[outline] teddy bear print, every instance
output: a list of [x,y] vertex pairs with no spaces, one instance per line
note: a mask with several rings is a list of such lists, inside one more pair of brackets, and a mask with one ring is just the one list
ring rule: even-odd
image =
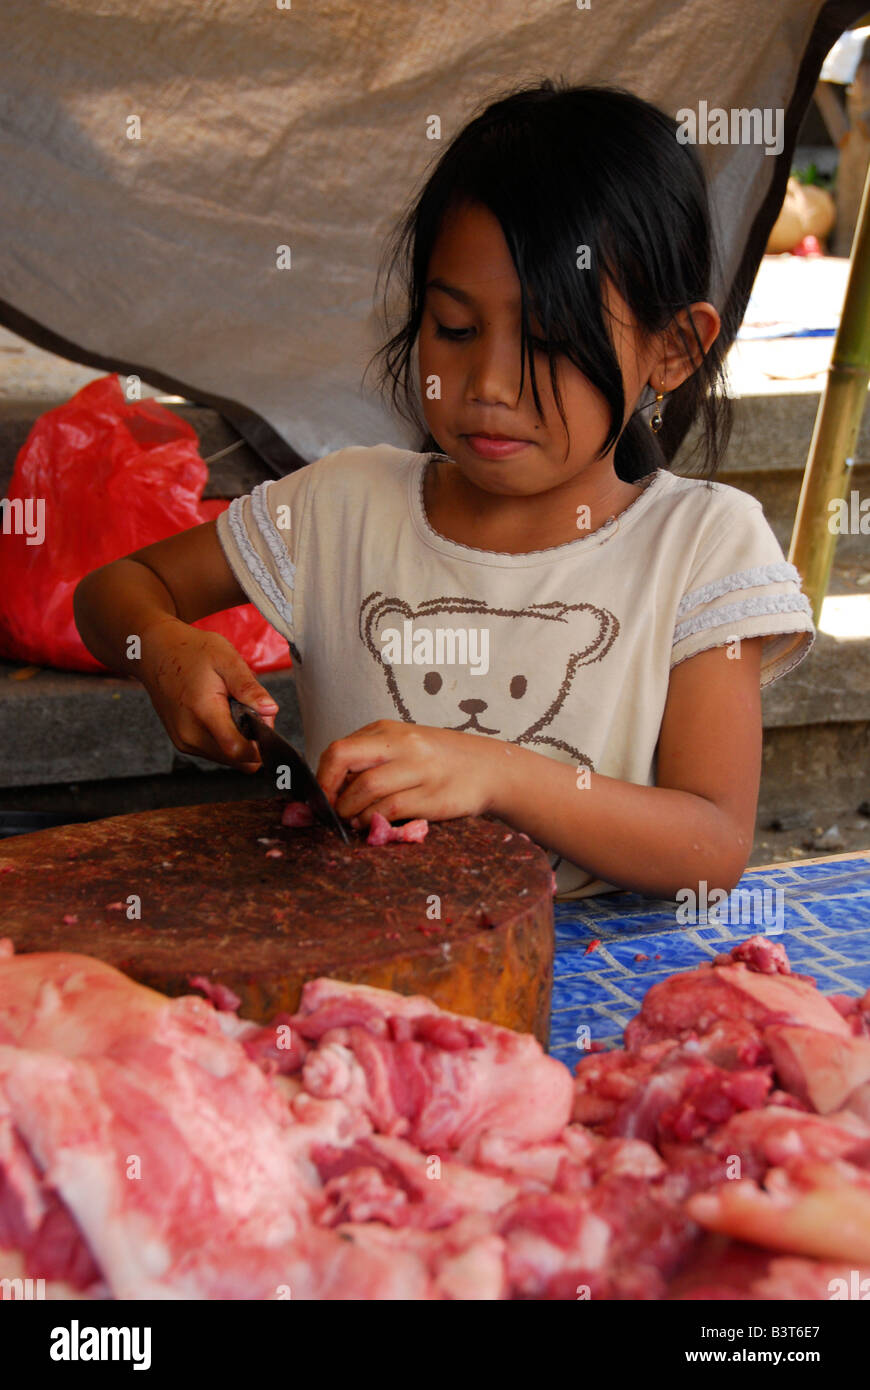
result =
[[[564,705],[579,667],[603,660],[619,633],[619,623],[613,612],[587,603],[568,604],[556,601],[517,609],[491,607],[482,601],[463,596],[431,598],[414,608],[403,599],[375,591],[361,603],[359,625],[361,640],[382,670],[387,689],[399,718],[406,722],[488,735],[526,747],[557,750],[594,771],[590,757],[552,732],[551,726]],[[541,638],[546,642],[547,661],[540,660]],[[552,661],[552,651],[560,652],[559,662]]]

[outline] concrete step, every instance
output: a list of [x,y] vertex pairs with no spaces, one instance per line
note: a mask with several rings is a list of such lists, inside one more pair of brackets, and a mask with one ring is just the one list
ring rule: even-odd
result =
[[[734,400],[734,429],[724,462],[717,476],[718,480],[749,493],[761,502],[767,519],[785,553],[789,547],[804,471],[812,439],[819,399],[818,391],[798,394],[745,396]],[[864,413],[856,445],[850,487],[858,491],[860,500],[870,498],[870,407]],[[870,570],[870,534],[839,535],[836,553],[839,561],[865,559]],[[698,436],[697,430],[692,430],[674,461],[675,472],[688,471],[683,465]]]
[[[170,774],[175,770],[198,766],[208,770],[214,765],[179,754],[166,733],[143,686],[131,680],[94,674],[39,670],[0,662],[0,789]],[[289,670],[264,674],[259,678],[281,707],[275,728],[301,747],[302,734],[293,678]]]

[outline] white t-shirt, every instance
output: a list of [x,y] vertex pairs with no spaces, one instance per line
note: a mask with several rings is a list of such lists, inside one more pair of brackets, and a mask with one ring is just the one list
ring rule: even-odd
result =
[[[308,760],[314,768],[327,744],[381,718],[467,730],[509,741],[613,778],[654,786],[656,749],[673,666],[704,650],[744,638],[764,636],[761,683],[764,687],[802,661],[815,639],[810,607],[756,499],[730,486],[675,476],[663,468],[649,475],[639,496],[609,524],[566,544],[523,554],[496,553],[453,542],[432,530],[425,513],[422,484],[430,455],[382,445],[343,448],[279,480],[265,482],[218,517],[218,535],[228,561],[247,597],[290,643]],[[613,888],[553,853],[559,896],[586,896]]]

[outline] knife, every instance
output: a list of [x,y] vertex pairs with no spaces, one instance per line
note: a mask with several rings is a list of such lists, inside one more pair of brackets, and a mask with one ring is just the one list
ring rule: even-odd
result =
[[352,843],[344,825],[334,810],[305,760],[289,742],[277,733],[249,707],[230,696],[229,703],[231,716],[236,727],[242,735],[256,743],[265,769],[273,774],[280,768],[289,768],[293,799],[305,802],[318,820],[339,835],[345,844]]

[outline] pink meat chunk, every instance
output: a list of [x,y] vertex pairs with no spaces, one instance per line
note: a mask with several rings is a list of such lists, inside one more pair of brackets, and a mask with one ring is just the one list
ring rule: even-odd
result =
[[782,942],[774,942],[757,935],[736,946],[725,959],[725,963],[742,962],[759,973],[791,975],[791,968]]
[[8,1107],[0,1097],[0,1201],[0,1251],[16,1250],[20,1256],[21,1277],[39,1278],[65,1284],[70,1291],[100,1297],[103,1291],[99,1268],[70,1211],[43,1178],[12,1122]]
[[242,1023],[235,1033],[247,1056],[269,1074],[293,1075],[300,1070],[310,1047],[291,1025],[292,1016],[285,1013],[276,1015],[269,1025],[263,1026],[251,1023]]
[[[534,1039],[491,1024],[446,1013],[421,997],[400,999],[389,991],[322,980],[304,986],[300,1010],[292,1024],[306,1040],[319,1039],[320,1050],[306,1059],[303,1075],[305,1087],[315,1094],[347,1096],[352,1103],[363,1107],[378,1132],[403,1136],[427,1150],[471,1153],[480,1135],[491,1129],[533,1144],[555,1137],[569,1120],[573,1086],[568,1070],[545,1054]],[[535,1094],[535,1107],[528,1107],[528,1095]],[[319,1060],[326,1051],[328,1064]]]
[[314,814],[307,803],[299,801],[288,801],[283,805],[281,820],[283,826],[294,828],[299,828],[314,825]]
[[839,994],[828,995],[828,999],[846,1020],[853,1034],[858,1037],[870,1036],[870,989],[861,998]]
[[848,1097],[845,1103],[848,1111],[859,1117],[870,1126],[870,1082],[866,1082],[857,1087]]
[[781,973],[761,973],[752,966],[739,961],[728,965],[703,965],[696,970],[675,975],[653,986],[645,997],[640,1014],[630,1022],[624,1034],[627,1051],[634,1052],[647,1043],[669,1038],[703,1035],[716,1024],[725,1021],[740,1021],[760,1030],[776,1024],[793,1024],[817,1029],[842,1036],[849,1036],[850,1028],[840,1013],[810,983],[793,975]]
[[726,1178],[725,1165],[736,1157],[739,1161],[742,1177],[761,1179],[767,1170],[797,1158],[807,1158],[830,1161],[852,1154],[870,1135],[866,1124],[849,1112],[824,1117],[780,1105],[771,1104],[762,1109],[736,1114],[707,1141],[707,1148],[722,1160],[718,1175],[719,1180]]
[[819,1114],[827,1114],[844,1106],[852,1094],[870,1080],[870,1038],[852,1036],[842,1037],[813,1028],[779,1025],[765,1029],[764,1036],[782,1085],[788,1091],[804,1100]]
[[192,987],[200,990],[211,1002],[218,1011],[233,1012],[237,1010],[241,1003],[240,997],[228,987],[218,982],[209,980],[206,976],[196,975],[190,977],[188,982]]
[[793,1160],[781,1170],[769,1170],[763,1188],[752,1180],[726,1183],[712,1191],[689,1198],[688,1210],[693,1219],[710,1230],[775,1250],[827,1260],[853,1260],[859,1264],[870,1264],[870,1177],[847,1163],[824,1163]]
[[380,847],[392,842],[407,843],[418,843],[424,840],[428,832],[428,821],[424,819],[411,820],[400,826],[394,826],[378,812],[374,812],[372,818],[366,843],[370,846]]
[[[308,1177],[298,1166],[289,1143],[294,1127],[283,1098],[237,1042],[224,1034],[212,1005],[193,997],[171,1000],[135,984],[109,967],[83,956],[25,955],[0,961],[0,1091],[14,1129],[44,1180],[71,1214],[105,1281],[116,1297],[270,1297],[285,1279],[284,1258],[309,1223]],[[129,1176],[131,1155],[137,1160],[141,1177]]]

